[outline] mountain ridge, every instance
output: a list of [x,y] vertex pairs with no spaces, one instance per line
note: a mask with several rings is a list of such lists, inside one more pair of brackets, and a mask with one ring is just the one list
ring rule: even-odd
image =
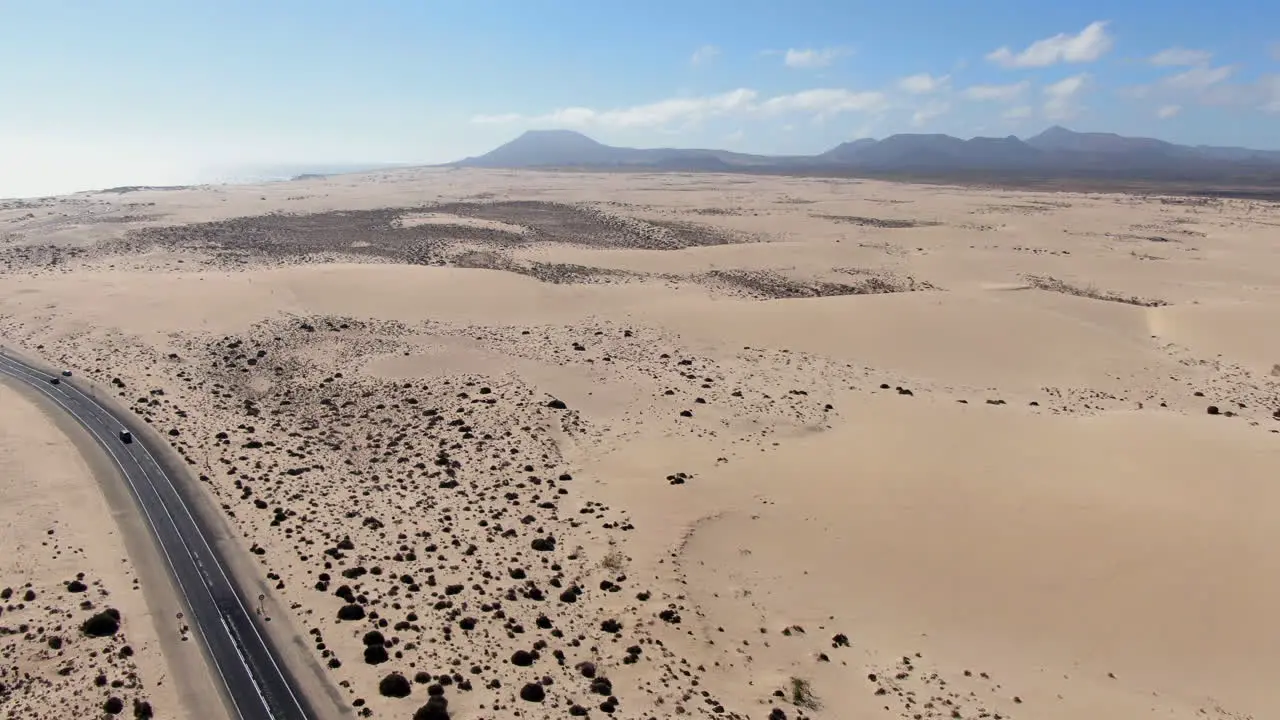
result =
[[1280,151],[1230,147],[1181,145],[1153,138],[1123,136],[1115,133],[1079,132],[1055,125],[1032,137],[978,137],[963,139],[941,134],[896,134],[880,139],[863,138],[845,142],[818,154],[781,156],[745,153],[711,148],[636,148],[608,146],[572,129],[531,130],[487,153],[449,164],[456,167],[513,168],[644,169],[676,171],[795,173],[811,174],[876,173],[942,174],[950,175],[1006,173],[1056,177],[1094,177],[1188,181],[1205,180],[1221,181],[1242,179],[1280,184]]

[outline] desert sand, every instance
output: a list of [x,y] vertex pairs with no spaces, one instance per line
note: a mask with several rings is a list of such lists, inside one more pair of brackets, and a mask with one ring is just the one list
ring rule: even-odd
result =
[[[160,649],[158,633],[180,628],[179,618],[155,616],[143,596],[139,573],[130,560],[111,508],[80,451],[28,395],[0,382],[0,507],[5,508],[0,540],[5,551],[0,560],[0,705],[6,717],[98,717],[106,713],[137,717],[190,717],[187,706],[181,705],[170,665]],[[196,660],[188,652],[181,662]]]
[[[0,203],[0,341],[72,369],[109,389],[168,438],[240,539],[243,553],[344,700],[336,715],[396,718],[618,717],[863,718],[1258,718],[1279,716],[1280,600],[1280,333],[1280,206],[1253,200],[1000,190],[858,181],[699,174],[586,174],[424,169],[381,172],[262,185],[108,192]],[[73,568],[52,562],[22,569],[23,580],[52,593]],[[39,692],[88,707],[103,693],[57,683]],[[36,508],[53,492],[27,489],[4,507]],[[128,579],[94,569],[114,593],[127,593]],[[109,538],[108,522],[77,532]]]

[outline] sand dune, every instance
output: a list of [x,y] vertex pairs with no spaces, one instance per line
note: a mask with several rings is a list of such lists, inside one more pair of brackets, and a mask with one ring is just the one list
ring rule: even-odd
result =
[[1198,354],[1241,365],[1258,374],[1280,377],[1280,371],[1275,370],[1280,353],[1280,337],[1265,330],[1280,321],[1280,305],[1261,302],[1220,302],[1198,305],[1163,308],[1155,314],[1154,328],[1161,337],[1187,347]]
[[[1254,709],[1272,706],[1270,671],[1278,660],[1265,638],[1275,632],[1276,562],[1266,548],[1276,540],[1270,511],[1277,492],[1272,476],[1280,451],[1267,433],[1227,433],[1210,418],[1144,418],[1135,413],[1086,418],[1028,418],[1024,413],[979,407],[926,407],[894,398],[835,432],[808,439],[744,467],[729,466],[730,480],[709,472],[705,482],[731,484],[735,495],[749,488],[768,503],[737,509],[701,524],[689,541],[685,565],[694,599],[711,607],[710,617],[739,619],[730,632],[802,624],[816,637],[765,652],[750,664],[761,676],[801,671],[829,636],[813,632],[814,625],[849,634],[864,664],[889,647],[925,656],[901,685],[923,691],[923,675],[936,670],[952,677],[953,692],[979,692],[963,706],[1038,717],[1121,716],[1150,710],[1171,717],[1195,717],[1225,696]],[[998,690],[964,679],[963,669],[988,672],[1003,686]],[[883,660],[882,676],[896,672]],[[894,710],[909,710],[895,697]]]
[[[352,715],[407,718],[441,696],[451,717],[589,717],[1266,718],[1280,712],[1270,679],[1280,668],[1275,649],[1277,473],[1280,455],[1280,347],[1274,339],[1280,288],[1270,236],[1280,208],[1256,201],[986,190],[867,182],[730,176],[402,170],[265,185],[55,198],[0,209],[0,337],[96,380],[164,432],[228,523]],[[54,583],[55,568],[24,568],[32,582]],[[62,703],[80,702],[74,688],[53,688]],[[83,532],[109,537],[108,523]]]

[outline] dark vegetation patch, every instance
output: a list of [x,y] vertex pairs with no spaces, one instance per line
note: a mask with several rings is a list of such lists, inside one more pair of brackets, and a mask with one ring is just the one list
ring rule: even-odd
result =
[[142,191],[171,191],[191,189],[191,185],[175,185],[171,186],[119,186],[105,189],[98,191],[101,193],[123,194]]
[[1186,227],[1195,223],[1184,218],[1170,218],[1158,223],[1142,223],[1131,225],[1131,229],[1140,232],[1157,232],[1161,235],[1146,236],[1149,240],[1167,242],[1178,242],[1181,240],[1168,238],[1169,233],[1192,238],[1207,238],[1207,233]]
[[554,284],[595,284],[625,281],[631,279],[644,278],[644,274],[622,270],[563,263],[548,263],[533,261],[518,261],[497,252],[478,250],[469,250],[453,256],[449,260],[449,264],[458,267],[498,270],[529,276],[543,282]]
[[1161,202],[1167,204],[1202,205],[1224,198],[1280,202],[1280,174],[1270,168],[1206,174],[1201,177],[1188,176],[1172,177],[1159,172],[1145,173],[1123,168],[1053,173],[1011,170],[892,171],[867,168],[796,168],[738,169],[739,173],[768,176],[773,175],[853,180],[868,179],[931,185],[950,185],[1020,191],[1106,193],[1158,196],[1180,196],[1162,198]]
[[941,288],[927,281],[917,280],[909,275],[899,275],[884,271],[865,268],[843,267],[832,268],[837,272],[853,276],[858,279],[856,284],[861,290],[860,294],[892,293],[941,290]]
[[[241,263],[248,259],[296,259],[334,253],[359,258],[410,264],[449,265],[459,261],[462,266],[510,269],[497,256],[469,250],[459,254],[454,247],[461,244],[486,246],[494,251],[549,242],[597,248],[677,249],[744,241],[741,237],[722,230],[692,223],[650,222],[590,207],[544,202],[460,202],[418,207],[298,214],[277,213],[185,225],[132,229],[122,240],[109,242],[106,248],[118,252],[137,252],[156,246],[168,249],[200,251]],[[401,223],[403,216],[421,212],[432,212],[522,226],[528,230],[522,233],[465,224]]]
[[575,264],[533,262],[517,271],[545,282],[556,284],[592,284],[622,281],[646,277],[642,274],[618,269],[592,267]]
[[82,623],[81,628],[82,633],[91,637],[108,637],[116,634],[120,627],[120,613],[111,607],[90,617]]
[[928,283],[921,283],[909,278],[900,278],[887,274],[875,274],[870,271],[840,270],[852,274],[860,274],[853,282],[831,282],[819,280],[802,280],[788,277],[774,272],[754,270],[715,270],[695,276],[694,279],[717,290],[722,290],[735,295],[756,299],[779,299],[874,294],[917,291],[938,288]]
[[88,218],[83,222],[99,224],[118,224],[137,223],[151,221],[156,219],[160,216],[154,215],[128,214],[124,215],[108,215],[104,216]]
[[1032,200],[1027,202],[1015,203],[995,204],[989,205],[970,211],[970,214],[979,215],[997,213],[1003,214],[1032,215],[1046,214],[1058,209],[1072,207],[1067,203],[1056,203],[1049,201],[1038,201]]
[[934,221],[927,221],[908,219],[889,219],[847,215],[819,214],[813,216],[837,222],[865,227],[871,227],[883,229],[903,229],[907,228],[937,226],[941,223]]
[[1121,303],[1145,307],[1156,307],[1168,305],[1166,301],[1122,294],[1117,292],[1102,290],[1093,285],[1083,286],[1074,285],[1060,279],[1049,276],[1025,275],[1025,279],[1037,289],[1099,300]]
[[1128,233],[1118,233],[1108,232],[1101,236],[1109,239],[1127,242],[1182,243],[1181,239],[1164,235],[1148,235]]
[[85,248],[44,243],[37,245],[17,245],[0,249],[0,272],[13,272],[43,269],[60,269],[71,261],[90,257],[95,253]]
[[449,264],[456,267],[467,268],[496,270],[518,272],[520,268],[518,264],[502,253],[486,250],[466,250],[449,258]]
[[[724,229],[693,222],[680,220],[662,220],[652,219],[644,222],[657,228],[679,243],[685,243],[681,247],[721,245],[750,242],[753,238]],[[699,242],[693,243],[688,242],[695,239]]]
[[696,223],[644,220],[608,211],[592,206],[530,201],[477,203],[451,203],[422,208],[430,211],[524,226],[532,230],[526,242],[552,242],[594,247],[658,249],[676,249],[741,242],[745,239],[724,230]]

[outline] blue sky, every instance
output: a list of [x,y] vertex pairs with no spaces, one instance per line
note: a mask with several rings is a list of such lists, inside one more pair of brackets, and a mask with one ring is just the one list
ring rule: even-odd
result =
[[0,196],[73,190],[111,184],[206,180],[211,169],[275,163],[442,162],[481,153],[533,127],[569,127],[611,144],[720,147],[755,152],[810,153],[853,138],[907,132],[1028,136],[1052,124],[1195,143],[1280,148],[1280,4],[1273,0],[1114,2],[782,0],[422,0],[341,2],[327,0],[114,2],[0,1]]

